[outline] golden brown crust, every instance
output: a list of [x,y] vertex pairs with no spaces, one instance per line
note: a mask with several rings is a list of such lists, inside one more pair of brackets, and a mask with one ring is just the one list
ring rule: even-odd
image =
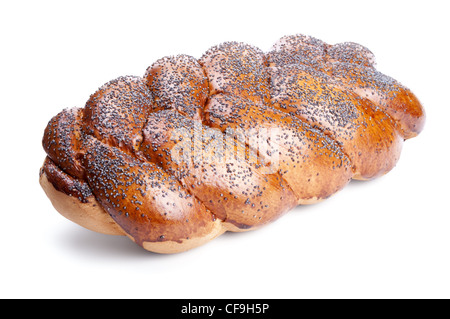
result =
[[86,154],[85,161],[87,180],[95,196],[116,223],[140,245],[144,242],[156,242],[169,241],[180,242],[196,237],[207,236],[215,227],[216,217],[199,201],[184,189],[176,179],[154,164],[140,160],[128,155],[120,150],[102,143],[93,138],[89,138],[89,148]]
[[375,106],[379,108],[397,122],[400,128],[399,132],[404,139],[412,138],[421,132],[424,126],[426,117],[425,112],[420,102],[417,98],[410,90],[391,78],[374,69],[356,65],[347,65],[343,63],[333,63],[329,72],[333,82],[336,86],[354,93],[371,101]]
[[211,96],[218,93],[228,93],[250,99],[256,102],[268,102],[270,98],[269,87],[269,78],[267,73],[265,57],[263,52],[257,48],[247,44],[235,42],[225,42],[208,50],[199,61],[203,67],[209,80],[210,92]]
[[95,136],[98,139],[113,146],[119,147],[123,150],[131,152],[137,149],[142,139],[141,134],[142,127],[145,125],[146,119],[152,108],[152,99],[151,94],[142,78],[135,76],[122,76],[105,84],[94,93],[90,97],[83,110],[83,128],[85,133]]
[[[73,178],[61,171],[47,158],[41,170],[39,182],[55,209],[62,215],[73,222],[83,227],[96,232],[109,235],[118,235],[123,236],[127,235],[135,242],[135,238],[127,234],[102,207],[95,197],[91,194],[86,197],[77,197],[78,190],[72,191],[72,186],[80,181],[74,181]],[[149,251],[166,254],[182,252],[202,245],[224,233],[226,229],[220,220],[216,219],[208,229],[208,232],[203,232],[201,236],[193,236],[176,241],[168,240],[144,241],[140,244]],[[86,188],[86,185],[81,186]]]
[[223,234],[227,230],[231,230],[228,228],[226,228],[226,223],[224,223],[218,219],[216,219],[213,224],[209,232],[204,234],[202,237],[194,237],[186,239],[179,241],[144,241],[142,245],[144,249],[154,252],[159,253],[167,254],[183,252],[197,247],[202,245]]
[[80,147],[82,143],[80,123],[83,110],[78,108],[73,108],[71,109],[65,109],[50,120],[44,132],[43,143],[43,147],[49,158],[53,160],[62,170],[71,175],[82,179],[84,175],[84,169],[80,161]]
[[68,219],[81,226],[96,232],[112,235],[125,235],[125,233],[104,210],[90,191],[86,183],[75,179],[63,172],[47,157],[41,169],[39,183],[50,200],[55,209],[62,215]]
[[209,94],[209,90],[207,78],[204,71],[199,63],[195,58],[185,55],[179,55],[177,56],[165,57],[157,61],[147,69],[144,78],[153,96],[155,104],[157,109],[173,109],[192,119],[201,120],[203,107]]
[[311,204],[329,197],[344,187],[350,179],[371,179],[386,173],[394,167],[399,158],[403,140],[415,136],[422,130],[425,120],[424,110],[412,92],[398,82],[375,70],[375,57],[365,46],[349,42],[331,45],[310,36],[294,35],[281,38],[267,54],[245,43],[228,42],[212,47],[199,60],[187,55],[165,57],[152,64],[142,77],[124,76],[108,82],[91,95],[84,108],[65,109],[51,120],[44,132],[43,146],[48,156],[41,170],[40,183],[56,209],[67,218],[89,229],[108,234],[125,235],[146,249],[160,253],[180,252],[202,245],[226,231],[244,231],[261,227],[275,220],[298,204]]
[[[278,173],[267,174],[263,167],[243,156],[239,158],[235,156],[220,157],[215,152],[220,143],[225,142],[224,149],[228,148],[226,139],[220,131],[207,132],[208,128],[200,123],[189,119],[176,112],[168,110],[152,113],[149,117],[144,133],[144,140],[141,147],[148,160],[153,162],[174,176],[197,198],[220,219],[232,224],[241,229],[245,230],[262,225],[274,220],[295,206],[295,196],[289,186]],[[187,153],[188,158],[178,161],[173,156],[172,150],[193,148],[193,152]],[[236,154],[245,154],[246,146],[238,141],[233,145],[236,149]],[[197,140],[197,136],[202,136],[205,140]]]
[[391,119],[386,114],[375,108],[369,100],[363,99],[356,95],[329,84],[329,77],[325,74],[303,65],[292,65],[284,68],[273,68],[272,82],[273,86],[272,102],[276,108],[290,113],[315,125],[320,127],[337,141],[342,144],[343,150],[349,157],[354,167],[355,179],[370,179],[386,173],[394,167],[400,155],[402,140],[397,132]]
[[286,36],[279,39],[274,45],[271,51],[266,54],[266,59],[269,67],[282,67],[294,64],[304,64],[318,69],[322,69],[326,62],[326,55],[327,45],[322,41],[313,37],[299,34],[297,35]]
[[[330,138],[320,130],[297,118],[270,106],[259,105],[249,100],[241,99],[235,96],[222,94],[212,96],[205,110],[205,117],[208,124],[224,132],[229,128],[236,130],[253,130],[256,135],[271,132],[275,133],[269,140],[261,139],[264,145],[258,144],[260,150],[268,149],[261,153],[265,161],[269,163],[276,161],[276,170],[287,183],[296,195],[298,204],[311,204],[327,198],[344,187],[353,176],[350,160],[342,150],[340,145]],[[260,131],[264,128],[268,131]]]
[[405,139],[413,137],[420,133],[425,123],[425,112],[419,100],[410,90],[390,77],[381,73],[375,69],[375,58],[372,52],[363,46],[353,43],[344,43],[329,45],[315,38],[302,35],[294,35],[281,38],[266,56],[269,67],[285,67],[291,65],[304,65],[320,73],[326,73],[329,77],[327,81],[344,90],[352,92],[371,101],[374,109],[380,109],[391,117],[400,128],[398,132]]

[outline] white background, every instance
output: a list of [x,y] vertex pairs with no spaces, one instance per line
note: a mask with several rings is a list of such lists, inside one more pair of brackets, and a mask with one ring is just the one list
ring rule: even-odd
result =
[[[0,5],[1,129],[0,298],[374,298],[450,298],[449,142],[449,22],[445,1],[263,1],[227,1],[222,2],[116,1],[2,1]],[[370,182],[352,182],[345,189],[323,203],[306,207],[299,207],[269,226],[253,232],[224,235],[199,248],[177,255],[159,255],[147,252],[125,237],[115,237],[93,233],[65,219],[56,212],[38,184],[38,173],[45,156],[40,141],[49,119],[65,107],[81,106],[100,85],[120,75],[142,75],[150,64],[160,57],[182,53],[198,57],[211,46],[230,40],[246,42],[267,51],[280,36],[296,33],[312,35],[329,43],[351,41],[363,44],[376,54],[379,70],[395,78],[413,90],[427,110],[427,122],[422,135],[406,142],[399,164],[388,175]]]

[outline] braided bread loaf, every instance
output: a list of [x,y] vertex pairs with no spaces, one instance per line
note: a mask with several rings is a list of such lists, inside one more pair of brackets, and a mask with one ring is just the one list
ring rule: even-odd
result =
[[230,41],[211,48],[198,60],[190,56],[182,55],[162,58],[149,67],[143,77],[125,76],[108,82],[91,95],[84,108],[65,109],[51,120],[45,130],[42,143],[47,155],[40,173],[40,183],[56,209],[65,217],[89,229],[106,234],[126,235],[147,250],[162,253],[181,252],[200,245],[227,231],[243,231],[257,228],[274,220],[297,205],[310,204],[325,199],[341,189],[352,179],[371,179],[391,171],[399,158],[403,141],[416,135],[422,130],[425,119],[423,108],[412,92],[393,79],[377,71],[373,54],[363,46],[353,43],[330,45],[312,37],[297,35],[281,38],[267,54],[250,45]]

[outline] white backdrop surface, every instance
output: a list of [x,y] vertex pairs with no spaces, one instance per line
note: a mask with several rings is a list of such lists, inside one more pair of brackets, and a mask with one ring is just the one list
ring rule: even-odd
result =
[[[444,1],[229,1],[75,1],[3,1],[0,5],[0,66],[2,155],[0,159],[2,170],[0,221],[0,298],[335,298],[450,298],[450,210],[448,206],[449,156],[447,136],[449,116],[448,10]],[[376,56],[379,70],[395,78],[413,90],[426,108],[427,123],[421,135],[405,143],[400,161],[388,175],[369,182],[352,182],[343,190],[320,204],[297,208],[274,223],[254,232],[224,235],[199,248],[177,255],[159,255],[147,252],[126,238],[96,234],[65,219],[54,210],[38,183],[38,172],[45,156],[41,143],[43,132],[50,118],[66,107],[83,106],[91,93],[104,83],[121,75],[143,75],[147,67],[160,57],[182,53],[198,57],[211,46],[230,40],[246,42],[267,51],[280,36],[297,33],[311,35],[330,43],[353,41],[367,46]]]

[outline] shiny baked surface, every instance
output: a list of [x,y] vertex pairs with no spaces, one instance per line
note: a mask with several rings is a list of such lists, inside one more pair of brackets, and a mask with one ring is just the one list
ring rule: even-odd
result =
[[[425,115],[420,102],[408,88],[376,70],[374,55],[366,48],[354,43],[330,45],[309,36],[295,35],[281,38],[267,54],[249,44],[229,42],[213,47],[198,59],[185,55],[165,57],[152,64],[142,76],[123,76],[106,83],[91,95],[84,108],[65,109],[50,121],[44,133],[43,145],[47,155],[40,176],[41,184],[55,207],[62,215],[87,228],[104,233],[126,235],[148,250],[164,253],[180,252],[200,245],[227,231],[243,231],[257,228],[273,221],[299,204],[311,204],[327,198],[341,189],[352,179],[371,179],[389,172],[398,161],[404,140],[416,136],[424,127]],[[253,150],[249,139],[262,129],[277,134],[262,140],[261,150]],[[218,142],[244,156],[230,156],[218,161]],[[178,161],[173,158],[173,150],[187,150],[188,160]],[[243,132],[244,138],[227,139],[229,130]],[[259,155],[256,161],[248,155],[252,150]]]

